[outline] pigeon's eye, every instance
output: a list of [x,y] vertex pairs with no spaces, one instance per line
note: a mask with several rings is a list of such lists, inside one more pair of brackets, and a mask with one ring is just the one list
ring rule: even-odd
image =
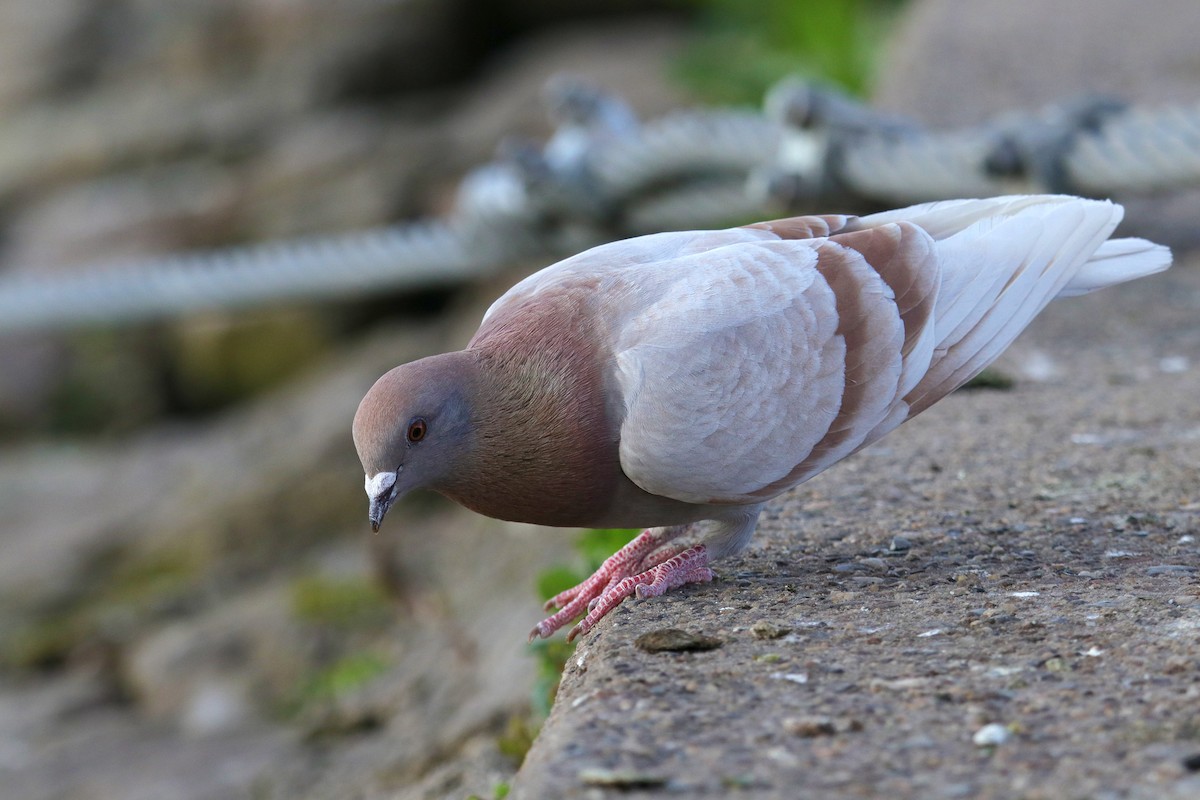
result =
[[419,442],[425,438],[427,431],[427,425],[424,419],[420,418],[414,418],[409,424],[407,432],[407,437],[408,441],[414,443]]

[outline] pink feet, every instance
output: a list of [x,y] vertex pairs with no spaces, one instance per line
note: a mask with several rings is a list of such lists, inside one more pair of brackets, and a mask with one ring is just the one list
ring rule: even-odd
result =
[[556,608],[561,609],[534,627],[529,638],[547,638],[586,610],[587,616],[567,634],[568,641],[589,630],[626,597],[636,594],[638,599],[660,595],[669,589],[689,583],[712,581],[713,575],[708,566],[707,548],[702,544],[682,550],[659,550],[663,545],[682,534],[686,528],[647,529],[602,564],[592,576],[577,586],[558,595],[547,602],[546,609]]

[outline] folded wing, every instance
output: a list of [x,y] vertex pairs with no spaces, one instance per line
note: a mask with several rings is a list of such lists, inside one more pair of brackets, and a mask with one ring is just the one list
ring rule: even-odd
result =
[[[1166,249],[1135,240],[1106,241],[1120,219],[1122,209],[1109,203],[1051,196],[1002,198],[938,203],[826,225],[809,219],[783,220],[720,234],[705,251],[702,239],[690,239],[688,253],[646,264],[622,277],[626,286],[606,312],[618,320],[611,343],[625,409],[620,448],[621,465],[632,480],[648,492],[696,503],[757,503],[811,477],[899,425],[970,379],[998,356],[1051,300],[1164,269],[1171,259]],[[643,276],[655,288],[644,295],[636,290]]]

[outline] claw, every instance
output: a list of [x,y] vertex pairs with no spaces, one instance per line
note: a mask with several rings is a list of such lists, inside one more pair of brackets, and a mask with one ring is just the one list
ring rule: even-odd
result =
[[713,575],[708,566],[707,548],[702,544],[687,549],[636,575],[625,577],[614,584],[610,583],[602,593],[588,601],[582,593],[556,614],[540,623],[535,629],[539,636],[547,637],[581,612],[586,600],[587,612],[585,617],[573,627],[567,635],[568,642],[589,631],[604,617],[626,598],[632,596],[641,599],[660,595],[668,590],[688,583],[712,581]]

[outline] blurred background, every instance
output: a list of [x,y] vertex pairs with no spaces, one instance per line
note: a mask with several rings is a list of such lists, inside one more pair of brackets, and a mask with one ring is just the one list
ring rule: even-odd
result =
[[[433,498],[411,497],[372,538],[349,428],[358,400],[378,375],[395,364],[464,344],[490,300],[549,258],[511,257],[474,279],[165,316],[130,324],[54,325],[0,336],[0,795],[7,798],[450,797],[502,794],[545,710],[559,652],[523,643],[540,610],[539,583],[583,570],[597,545],[572,535],[480,519]],[[827,0],[821,3],[721,0],[495,0],[8,0],[0,6],[0,277],[57,280],[106,264],[447,217],[459,201],[460,180],[522,136],[539,143],[555,131],[544,106],[547,83],[564,72],[619,97],[643,121],[681,109],[732,107],[759,114],[766,91],[789,74],[820,79],[879,109],[933,127],[963,126],[1093,92],[1148,106],[1200,101],[1200,59],[1193,44],[1200,8],[1187,0]],[[1192,190],[1129,198],[1129,231],[1187,248],[1197,240],[1198,193]]]

